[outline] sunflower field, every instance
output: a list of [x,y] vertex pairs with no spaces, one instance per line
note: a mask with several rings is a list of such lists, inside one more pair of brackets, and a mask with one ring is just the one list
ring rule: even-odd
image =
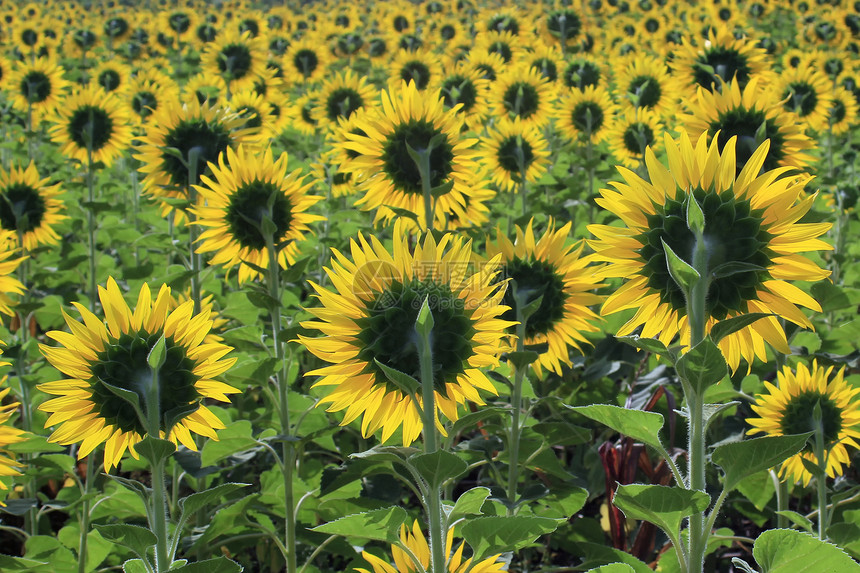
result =
[[0,0],[0,572],[559,573],[860,573],[860,223],[857,216],[860,193],[860,2],[844,0],[459,0]]

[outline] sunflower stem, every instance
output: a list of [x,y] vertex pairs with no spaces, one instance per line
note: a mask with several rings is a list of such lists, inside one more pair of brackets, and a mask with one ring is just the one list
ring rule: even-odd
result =
[[195,251],[195,244],[197,240],[197,230],[196,219],[193,210],[197,202],[197,192],[194,186],[197,182],[197,172],[198,162],[202,151],[197,145],[188,150],[188,177],[187,196],[192,209],[188,209],[185,213],[188,218],[189,242],[189,248],[191,260],[191,295],[194,302],[194,315],[201,313],[201,296],[200,275],[202,264],[201,255]]
[[[507,496],[508,500],[507,515],[512,517],[517,511],[516,501],[517,495],[517,487],[520,467],[519,458],[519,451],[521,432],[521,426],[520,415],[522,407],[522,393],[523,381],[526,369],[525,367],[515,367],[514,382],[511,399],[512,411],[509,445],[510,468],[508,478]],[[517,323],[516,330],[517,339],[516,348],[517,353],[523,353],[525,349],[524,345],[526,320],[523,315],[524,299],[513,284]]]
[[824,430],[821,407],[819,402],[816,402],[812,414],[814,430],[813,441],[813,449],[817,464],[820,470],[819,475],[815,476],[818,502],[818,536],[820,540],[824,541],[826,537],[825,533],[829,524],[829,513],[827,507],[827,487],[826,480],[827,458],[827,453],[824,442]]
[[[153,521],[150,525],[156,537],[155,556],[155,567],[156,573],[162,573],[169,570],[171,563],[168,549],[170,544],[168,533],[167,497],[166,492],[165,467],[166,457],[157,456],[150,461],[152,493],[150,514]],[[160,369],[164,362],[165,350],[165,339],[163,335],[152,349],[148,358],[151,374],[151,381],[145,396],[146,403],[147,433],[151,438],[160,439],[161,435],[160,383],[159,376]]]
[[788,527],[788,519],[782,512],[788,509],[787,500],[788,494],[787,485],[784,481],[780,480],[776,472],[773,469],[769,470],[769,474],[774,485],[776,494],[777,510],[777,528],[784,529]]
[[[433,314],[429,305],[428,296],[423,301],[415,324],[422,388],[422,417],[425,454],[435,453],[439,446],[436,424],[435,387],[432,342],[432,332],[434,325]],[[428,513],[431,561],[430,570],[435,573],[447,571],[440,484],[428,484],[425,506]]]
[[92,142],[94,126],[93,111],[89,111],[89,120],[86,126],[87,169],[86,174],[87,196],[88,205],[87,210],[89,279],[89,303],[90,311],[94,313],[97,293],[96,266],[96,243],[94,203],[95,199],[95,179]]
[[92,483],[94,479],[94,464],[92,453],[87,456],[86,467],[86,475],[84,480],[82,493],[84,500],[81,505],[79,521],[80,531],[78,553],[78,573],[86,573],[88,536],[90,521],[90,502],[87,497],[91,491]]
[[291,430],[288,397],[288,378],[289,368],[286,364],[283,345],[280,339],[281,318],[280,307],[281,296],[280,289],[280,266],[273,232],[265,232],[261,229],[265,238],[268,257],[268,287],[272,305],[270,313],[272,325],[272,336],[277,367],[275,378],[278,394],[280,424],[283,437],[281,454],[283,463],[285,526],[285,546],[287,550],[287,573],[296,573],[298,569],[296,550],[296,521],[293,485],[293,473],[296,462],[296,452],[292,442],[288,437],[291,436]]

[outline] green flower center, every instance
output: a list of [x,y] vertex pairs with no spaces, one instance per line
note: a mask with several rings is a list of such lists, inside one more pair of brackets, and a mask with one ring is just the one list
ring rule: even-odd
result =
[[844,120],[847,112],[845,104],[837,99],[833,101],[831,109],[830,121],[832,125],[837,125]]
[[452,108],[458,104],[462,104],[461,113],[468,113],[474,106],[477,102],[478,92],[476,87],[471,79],[460,75],[455,75],[445,78],[441,88],[441,96],[447,108]]
[[442,39],[447,41],[453,39],[457,34],[456,29],[453,25],[449,24],[444,24],[440,29],[439,34]]
[[[409,147],[418,152],[428,149],[432,139],[443,133],[429,122],[412,120],[407,123],[397,125],[385,143],[382,155],[384,170],[396,188],[407,193],[422,194],[421,174],[417,165],[408,152]],[[445,135],[441,142],[435,142],[430,154],[429,163],[429,176],[431,188],[435,188],[446,182],[453,169],[454,150]]]
[[595,63],[587,61],[575,61],[570,64],[565,71],[563,78],[566,87],[577,88],[583,91],[586,87],[598,85],[601,78],[601,71]]
[[105,34],[113,38],[121,37],[129,30],[129,24],[123,17],[114,17],[107,20],[104,26],[104,30]]
[[814,112],[818,103],[818,96],[814,87],[805,82],[792,82],[783,93],[782,99],[787,99],[784,105],[785,109],[795,112],[801,117],[805,117]]
[[506,89],[503,98],[503,103],[506,110],[510,113],[525,119],[530,117],[538,111],[540,103],[540,96],[536,87],[527,82],[515,82]]
[[142,118],[148,118],[157,108],[158,102],[154,93],[146,91],[140,91],[133,96],[131,102],[132,109]]
[[531,63],[531,67],[541,73],[548,81],[553,82],[558,78],[558,70],[556,64],[549,58],[544,57],[533,60]]
[[20,85],[20,93],[26,98],[29,103],[40,103],[46,100],[52,94],[52,83],[50,78],[43,72],[34,70],[27,73],[22,79]]
[[217,64],[220,73],[229,81],[240,79],[249,73],[252,63],[253,57],[249,48],[243,44],[237,43],[225,46],[218,55]]
[[576,37],[580,32],[582,25],[580,17],[574,10],[567,9],[555,11],[549,14],[546,24],[548,32],[553,36],[563,42]]
[[276,55],[281,56],[284,54],[291,44],[290,40],[286,38],[280,37],[270,38],[269,45],[269,51]]
[[[176,187],[185,188],[190,184],[200,184],[200,177],[208,171],[207,166],[209,162],[217,162],[218,158],[230,145],[232,140],[228,131],[219,123],[209,123],[203,119],[193,119],[182,121],[166,135],[164,146],[178,150],[180,156],[162,152],[161,156],[163,169],[168,176],[172,185]],[[189,152],[193,149],[197,150],[197,157],[194,167],[196,176],[194,181],[189,181],[190,173],[187,164],[189,160]]]
[[823,395],[815,391],[807,391],[792,397],[785,406],[780,423],[780,429],[784,435],[800,434],[816,430],[813,418],[814,405],[819,404],[821,411],[825,447],[837,443],[842,427],[842,412],[836,403],[827,394]]
[[655,142],[655,135],[652,128],[648,124],[641,122],[634,122],[626,127],[622,135],[622,139],[625,149],[630,153],[634,155],[644,155],[645,148],[651,145]]
[[482,77],[490,81],[495,81],[497,77],[497,72],[490,64],[478,64],[474,67],[481,73],[482,73]]
[[[275,183],[256,180],[246,184],[232,193],[225,217],[233,237],[242,247],[257,250],[266,249],[266,238],[261,231],[264,218],[268,216],[275,225],[274,241],[276,245],[289,231],[293,220],[292,205],[289,199]],[[273,196],[274,200],[270,212],[267,206]]]
[[357,53],[364,45],[364,40],[360,34],[354,33],[347,33],[339,36],[337,40],[337,46],[339,51],[344,54],[349,55]]
[[362,346],[357,356],[368,364],[364,371],[374,373],[378,383],[385,383],[389,391],[396,391],[374,360],[420,380],[420,369],[418,351],[418,336],[413,327],[425,297],[433,314],[434,324],[431,341],[433,356],[433,380],[436,390],[447,397],[446,382],[452,382],[468,368],[468,360],[474,354],[472,339],[476,332],[471,319],[472,312],[466,308],[463,300],[454,295],[447,284],[441,284],[429,278],[422,281],[415,279],[405,284],[396,280],[391,282],[385,290],[368,303],[363,316],[355,321],[361,330],[357,337]]
[[104,70],[99,75],[97,79],[98,84],[106,91],[115,91],[119,86],[121,81],[120,74],[114,70]]
[[589,137],[596,132],[602,127],[604,118],[604,112],[601,107],[597,102],[589,101],[582,101],[575,106],[571,113],[571,121],[575,128]]
[[[505,277],[515,281],[517,290],[520,296],[525,295],[527,303],[543,295],[539,308],[526,320],[525,334],[528,339],[549,333],[564,317],[564,307],[567,297],[564,291],[564,281],[551,263],[530,257],[526,259],[515,258],[505,264]],[[504,296],[503,304],[511,307],[500,318],[512,321],[516,321],[516,304],[514,299],[513,286],[509,285]]]
[[387,45],[384,39],[378,38],[372,38],[368,44],[368,52],[369,56],[374,58],[379,57],[383,55],[387,52]]
[[[709,125],[709,134],[713,137],[719,129],[718,147],[721,152],[731,137],[737,136],[736,147],[736,164],[738,173],[748,161],[764,139],[770,139],[770,147],[762,168],[765,172],[778,167],[785,154],[784,148],[785,140],[778,126],[773,118],[767,118],[764,112],[756,109],[735,108],[721,113],[718,119]],[[764,134],[760,134],[763,125]]]
[[423,40],[418,36],[414,34],[403,34],[400,38],[398,44],[399,48],[409,51],[416,51],[423,46]]
[[35,46],[38,41],[38,34],[34,29],[27,28],[20,33],[21,40],[23,44],[30,47]]
[[189,29],[191,22],[190,18],[187,14],[180,12],[169,15],[168,22],[171,29],[178,34],[183,34]]
[[251,19],[245,19],[240,23],[238,28],[240,33],[248,32],[251,37],[257,37],[259,34],[259,24],[255,20]]
[[40,226],[46,211],[45,200],[38,191],[31,186],[23,183],[15,183],[4,189],[0,195],[0,225],[3,229],[25,233],[32,231]]
[[[706,310],[711,317],[722,320],[731,312],[748,313],[747,301],[756,299],[758,287],[769,277],[767,269],[771,263],[771,252],[768,246],[771,236],[762,225],[762,211],[752,209],[749,199],[738,199],[731,188],[719,193],[695,189],[694,194],[705,216],[704,239],[708,256],[707,265],[710,281],[706,302]],[[669,304],[683,316],[686,312],[686,301],[683,293],[669,273],[662,240],[682,259],[691,265],[696,240],[686,221],[687,193],[677,189],[675,199],[667,199],[664,206],[656,206],[657,212],[647,216],[649,230],[636,237],[643,245],[638,254],[645,263],[643,274],[648,277],[648,286],[658,292],[662,303]]]
[[410,24],[409,20],[405,16],[401,15],[396,15],[392,22],[394,29],[398,32],[402,32],[410,28]]
[[316,126],[317,122],[312,113],[314,107],[312,102],[308,101],[301,107],[300,114],[302,119],[306,124]]
[[653,34],[657,32],[660,28],[660,21],[654,18],[649,18],[645,21],[644,26],[647,32]]
[[245,120],[245,122],[243,127],[253,129],[261,127],[263,123],[262,116],[258,109],[251,106],[246,105],[240,107],[236,110],[238,115]]
[[217,36],[217,28],[209,23],[205,23],[197,27],[196,33],[197,37],[200,41],[204,43],[208,43],[214,41]]
[[[161,332],[151,334],[141,330],[140,332],[122,334],[119,339],[106,341],[105,350],[99,353],[91,368],[92,376],[89,380],[95,412],[108,423],[126,432],[136,432],[140,435],[145,435],[147,431],[132,406],[107,388],[106,384],[137,393],[145,414],[146,395],[152,380],[152,373],[147,361],[148,355],[161,336]],[[197,364],[187,356],[186,349],[171,338],[165,338],[165,362],[159,370],[158,376],[160,388],[159,403],[163,426],[165,416],[174,410],[186,408],[201,397],[195,386],[199,378],[192,372]],[[162,431],[169,432],[171,428],[162,427]]]
[[413,81],[418,90],[423,90],[428,86],[430,79],[430,69],[428,65],[421,61],[416,60],[404,63],[400,70],[400,78],[407,82]]
[[364,105],[363,99],[357,91],[348,87],[342,87],[334,90],[330,93],[326,101],[326,111],[328,119],[333,122],[337,121],[338,117],[349,118],[350,115]]
[[519,135],[512,135],[504,139],[499,146],[496,156],[499,166],[506,171],[513,180],[518,183],[521,182],[520,170],[527,171],[536,158],[531,145],[526,139]]
[[496,15],[491,18],[488,23],[488,29],[500,32],[509,32],[514,35],[519,35],[519,25],[516,19],[510,16],[499,14],[501,15]]
[[659,103],[662,95],[662,90],[658,81],[654,78],[650,76],[636,76],[630,83],[628,87],[628,92],[633,96],[633,100],[635,107],[644,107],[651,108]]
[[98,106],[90,105],[84,105],[75,110],[68,121],[68,135],[78,148],[87,149],[89,143],[93,151],[98,151],[109,143],[113,134],[113,121],[107,111]]
[[293,65],[303,76],[308,77],[312,75],[319,65],[319,58],[313,50],[309,49],[301,49],[296,52],[293,57]]
[[693,75],[696,83],[706,89],[710,90],[719,77],[728,82],[735,77],[741,89],[748,83],[752,71],[749,64],[747,57],[732,48],[719,46],[707,51],[704,55],[693,64]]
[[97,40],[96,34],[89,30],[77,30],[73,35],[73,40],[80,50],[85,51],[93,47]]
[[509,44],[505,42],[501,41],[495,41],[490,44],[488,48],[488,52],[497,54],[503,59],[505,63],[509,63],[511,61],[513,54],[512,50]]

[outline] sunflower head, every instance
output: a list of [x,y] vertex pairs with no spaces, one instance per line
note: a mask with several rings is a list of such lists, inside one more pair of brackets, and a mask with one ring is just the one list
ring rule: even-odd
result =
[[[860,438],[860,389],[844,380],[845,367],[834,374],[834,366],[824,367],[813,361],[812,368],[800,363],[795,372],[787,365],[777,373],[778,383],[765,382],[766,392],[758,395],[752,409],[759,416],[746,419],[753,428],[748,433],[764,433],[775,436],[821,431],[823,436],[826,472],[829,477],[841,476],[845,467],[850,464],[849,449],[860,449],[856,439]],[[815,464],[820,463],[809,444],[805,449],[783,462],[780,468],[780,477],[807,486],[813,475],[804,467],[803,458]],[[820,421],[816,421],[815,412],[816,406],[821,413]]]
[[58,198],[60,194],[59,183],[51,185],[48,179],[41,179],[32,161],[25,169],[14,167],[7,171],[0,168],[0,226],[4,230],[13,233],[17,244],[30,251],[43,244],[55,243],[60,239],[55,227],[67,217],[62,213],[63,205]]
[[[255,278],[260,273],[254,268],[269,268],[268,240],[277,252],[277,259],[282,268],[294,263],[298,249],[296,242],[302,240],[309,229],[308,224],[323,219],[305,211],[322,198],[308,194],[310,183],[305,183],[298,170],[287,174],[287,153],[282,154],[276,162],[268,146],[262,155],[241,145],[235,152],[231,147],[219,157],[218,164],[209,165],[212,177],[202,176],[202,185],[196,187],[202,200],[201,204],[193,210],[197,217],[196,223],[207,229],[200,235],[198,252],[215,252],[211,262],[231,268],[239,265],[238,277],[240,282]],[[272,226],[271,236],[266,237],[267,224]]]
[[346,410],[343,425],[363,415],[362,432],[366,437],[381,428],[383,442],[402,426],[404,446],[418,438],[422,424],[412,396],[390,382],[379,364],[396,369],[420,380],[417,340],[414,327],[420,308],[426,299],[434,318],[433,346],[435,402],[438,409],[451,421],[459,419],[458,406],[468,400],[483,405],[478,389],[497,393],[481,368],[497,364],[508,323],[498,317],[508,308],[501,305],[504,283],[494,282],[498,271],[498,256],[484,265],[475,265],[470,243],[446,234],[437,245],[431,233],[413,249],[409,248],[408,234],[402,225],[395,225],[395,241],[391,252],[376,238],[361,236],[350,244],[351,260],[336,250],[328,273],[336,290],[330,290],[311,282],[322,307],[307,309],[318,319],[302,323],[306,328],[318,330],[326,336],[319,338],[298,337],[308,350],[331,365],[309,373],[321,376],[315,386],[332,388],[320,402],[330,404],[329,411]]
[[626,227],[592,225],[588,228],[599,238],[591,243],[597,259],[611,263],[602,273],[605,277],[627,277],[628,282],[608,298],[601,312],[608,314],[627,309],[638,309],[634,317],[618,331],[621,336],[640,328],[642,337],[657,337],[667,345],[680,333],[682,345],[690,341],[684,294],[667,271],[665,244],[689,264],[697,242],[687,223],[687,205],[695,200],[705,215],[704,239],[707,256],[707,330],[717,321],[752,312],[773,314],[721,340],[720,346],[731,368],[736,370],[742,357],[751,364],[755,358],[766,359],[764,341],[781,352],[789,353],[784,333],[776,317],[780,317],[809,329],[813,326],[797,305],[820,311],[819,303],[786,280],[821,280],[830,274],[799,253],[832,248],[818,238],[830,228],[830,223],[797,223],[811,207],[815,197],[804,192],[808,177],[784,177],[785,167],[759,174],[768,150],[768,141],[761,145],[738,174],[735,167],[736,138],[731,139],[720,153],[716,138],[709,144],[704,133],[694,146],[683,131],[679,141],[665,137],[669,168],[659,163],[650,147],[645,152],[648,182],[627,169],[618,168],[625,182],[612,184],[615,190],[602,190],[597,203],[619,216]]
[[[148,432],[133,404],[118,396],[116,388],[135,393],[143,406],[152,383],[159,384],[159,436],[197,450],[191,431],[216,440],[215,430],[224,428],[223,424],[202,402],[206,397],[229,403],[228,395],[239,390],[213,379],[229,369],[236,359],[223,357],[232,349],[220,343],[202,343],[212,325],[208,310],[193,316],[193,302],[189,301],[172,310],[170,287],[163,285],[153,301],[148,286],[142,286],[134,311],[128,306],[116,282],[110,277],[106,288],[99,287],[99,296],[106,315],[103,321],[80,304],[74,303],[84,322],[65,316],[70,331],[51,331],[47,335],[62,346],[40,346],[48,361],[69,378],[39,385],[40,390],[56,397],[40,405],[40,410],[50,413],[45,427],[57,426],[49,439],[65,445],[80,442],[79,459],[87,455],[101,444],[105,444],[105,465],[107,469],[117,465],[127,449],[137,458],[134,447]],[[165,344],[164,363],[154,373],[148,359],[151,351],[162,337]]]

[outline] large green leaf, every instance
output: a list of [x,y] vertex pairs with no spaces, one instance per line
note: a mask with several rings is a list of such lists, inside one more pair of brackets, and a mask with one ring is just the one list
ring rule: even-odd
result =
[[448,515],[448,522],[452,523],[464,517],[481,515],[481,509],[490,492],[489,488],[483,487],[475,487],[461,494]]
[[713,341],[705,339],[680,357],[676,363],[676,370],[679,376],[689,384],[697,394],[704,395],[705,390],[719,381],[728,374],[728,368],[724,357],[719,349]]
[[648,521],[658,526],[673,538],[677,537],[683,519],[697,513],[705,511],[710,504],[710,497],[704,492],[675,487],[654,485],[633,484],[619,486],[612,502],[625,513],[626,517]]
[[630,565],[623,563],[612,563],[595,568],[588,571],[585,573],[635,573],[634,569]]
[[719,344],[720,341],[727,336],[744,328],[754,323],[760,319],[773,315],[766,313],[749,313],[735,317],[720,321],[712,326],[710,332],[710,337],[715,344]]
[[408,520],[408,515],[403,508],[395,506],[388,508],[350,515],[311,529],[313,531],[318,531],[324,533],[384,541],[392,543],[398,539],[400,526]]
[[209,489],[191,494],[179,500],[179,504],[182,511],[186,517],[191,515],[202,508],[217,501],[222,497],[247,486],[251,484],[233,483],[224,483]]
[[601,423],[622,434],[635,440],[651,446],[662,452],[664,448],[660,440],[659,433],[663,425],[663,416],[657,413],[628,409],[612,405],[600,404],[585,406],[573,407],[567,406],[571,409],[591,419]]
[[767,530],[759,536],[754,545],[753,554],[761,569],[761,573],[843,573],[860,572],[860,564],[857,563],[839,547],[820,540],[808,534],[793,530],[781,529]]
[[620,562],[628,565],[633,569],[635,573],[654,573],[648,565],[629,554],[623,551],[601,544],[586,542],[576,542],[575,547],[583,556],[582,568],[589,567],[597,567],[601,565],[612,564]]
[[181,573],[238,573],[242,571],[242,566],[238,563],[223,556],[194,562],[169,570]]
[[724,487],[730,490],[734,489],[741,480],[758,472],[773,467],[787,459],[802,449],[806,443],[809,434],[782,436],[767,436],[754,439],[720,445],[714,450],[711,460],[725,471],[725,482]]
[[123,545],[127,547],[140,557],[145,557],[147,553],[148,548],[154,546],[157,542],[156,536],[148,529],[140,526],[128,524],[112,524],[108,525],[93,525],[101,535],[106,540]]
[[229,424],[227,428],[218,432],[219,440],[208,440],[204,445],[201,452],[201,465],[205,467],[212,465],[234,454],[251,449],[257,446],[257,441],[252,435],[251,421],[245,420],[239,420]]
[[559,521],[554,519],[523,516],[492,516],[472,519],[466,522],[461,529],[463,537],[474,551],[475,561],[480,561],[492,555],[510,551],[514,551],[530,544],[540,535],[552,532],[557,528]]
[[439,450],[433,453],[412,455],[407,462],[428,482],[433,490],[441,485],[446,481],[458,477],[467,471],[468,467],[468,463],[455,454],[444,450]]

